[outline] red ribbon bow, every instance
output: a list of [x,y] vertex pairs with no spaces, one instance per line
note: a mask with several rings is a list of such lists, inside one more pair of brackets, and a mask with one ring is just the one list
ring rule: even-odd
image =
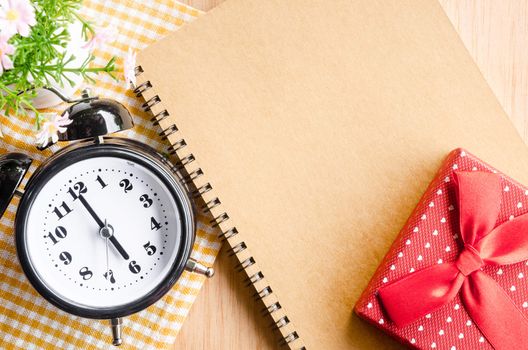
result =
[[480,269],[485,265],[505,265],[514,264],[528,259],[528,213],[495,227],[500,208],[502,191],[500,178],[497,174],[482,172],[457,172],[454,177],[457,191],[458,208],[460,213],[460,233],[465,246],[456,261],[432,266],[413,273],[380,288],[378,292],[382,304],[389,317],[397,326],[402,327],[445,305],[459,293],[465,308],[481,332],[495,349],[526,349],[526,338],[528,334],[528,320],[507,294],[494,280]]

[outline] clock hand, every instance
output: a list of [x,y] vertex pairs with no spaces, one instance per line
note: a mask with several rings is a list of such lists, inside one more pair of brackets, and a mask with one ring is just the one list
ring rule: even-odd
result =
[[108,248],[109,244],[108,243],[109,239],[107,238],[105,239],[106,251],[106,274],[108,277],[109,271],[109,259]]
[[129,256],[122,246],[115,237],[116,236],[111,236],[109,239],[110,241],[118,251],[125,260],[129,260]]
[[100,228],[103,228],[105,225],[86,200],[82,194],[78,196],[78,198],[86,209],[97,223]]
[[[104,228],[106,226],[86,200],[82,194],[81,193],[78,197],[78,198],[87,210],[97,223],[100,228]],[[113,234],[109,239],[110,241],[118,251],[122,257],[126,260],[128,260],[129,256],[122,246],[115,237]]]

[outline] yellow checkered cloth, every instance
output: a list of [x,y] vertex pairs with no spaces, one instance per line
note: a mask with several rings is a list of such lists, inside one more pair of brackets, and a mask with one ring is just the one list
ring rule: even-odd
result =
[[[47,302],[32,288],[22,271],[16,256],[13,232],[13,226],[18,200],[14,198],[0,222],[0,349],[62,348],[77,349],[112,348],[109,322],[79,318],[61,311]],[[119,29],[119,35],[115,43],[109,44],[95,52],[97,57],[95,64],[103,66],[112,55],[118,57],[117,64],[121,68],[128,49],[138,50],[197,17],[200,13],[196,10],[170,0],[157,0],[145,2],[124,0],[86,0],[81,14],[104,25],[113,24]],[[124,344],[123,349],[163,349],[171,347],[184,320],[204,281],[204,277],[185,272],[174,288],[163,298],[147,309],[124,319]],[[149,116],[140,109],[142,102],[129,90],[124,82],[122,72],[118,72],[119,82],[107,76],[97,76],[97,84],[92,88],[93,94],[119,100],[132,112],[136,125],[134,129],[119,134],[144,142],[163,152],[168,147],[158,136],[159,130],[152,126]],[[0,141],[0,155],[9,152],[20,152],[30,155],[34,160],[28,175],[32,174],[40,163],[48,158],[59,146],[53,146],[48,150],[39,153],[34,146],[34,120],[27,117],[2,117],[0,121],[5,138]],[[209,217],[198,217],[197,234],[192,257],[208,265],[212,265],[221,245],[216,238],[218,233],[208,225]],[[65,106],[60,106],[54,111],[62,111]]]

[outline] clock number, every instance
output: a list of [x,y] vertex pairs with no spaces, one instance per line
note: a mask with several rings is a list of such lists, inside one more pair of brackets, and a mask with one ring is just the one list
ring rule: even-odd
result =
[[151,230],[156,230],[156,231],[160,229],[162,226],[161,224],[156,221],[154,217],[151,217]]
[[65,251],[59,254],[59,258],[64,264],[65,265],[69,265],[71,263],[72,259],[72,258],[71,254]]
[[64,227],[60,226],[58,226],[55,230],[55,235],[51,232],[49,232],[47,236],[44,237],[49,237],[53,244],[57,244],[59,240],[65,238],[67,235],[67,231]]
[[100,176],[97,176],[96,181],[101,185],[101,189],[105,188],[107,185],[102,179]]
[[144,248],[149,256],[151,256],[155,254],[156,250],[157,250],[155,246],[150,244],[150,241],[147,242],[147,243],[143,245]]
[[82,182],[77,182],[74,186],[69,188],[68,193],[72,196],[73,200],[76,200],[81,194],[85,194],[87,191],[87,189],[84,183]]
[[127,193],[131,190],[133,189],[133,185],[131,183],[128,179],[124,179],[120,181],[119,184],[120,187],[124,188],[124,192]]
[[153,203],[153,201],[147,194],[143,194],[143,195],[139,197],[140,202],[144,202],[143,204],[144,208],[149,208]]
[[109,270],[103,274],[103,275],[106,279],[110,281],[110,283],[114,284],[116,281],[113,274],[113,272],[111,269]]
[[61,238],[65,238],[67,235],[67,231],[64,227],[60,226],[59,226],[55,229],[55,233],[57,237]]
[[140,272],[141,270],[141,268],[134,260],[129,263],[129,269],[132,273],[136,274]]
[[63,201],[61,205],[57,207],[55,207],[53,211],[57,216],[59,220],[61,219],[72,211],[67,204]]
[[80,277],[81,275],[84,280],[89,280],[93,275],[92,271],[89,270],[88,267],[82,267],[79,271]]

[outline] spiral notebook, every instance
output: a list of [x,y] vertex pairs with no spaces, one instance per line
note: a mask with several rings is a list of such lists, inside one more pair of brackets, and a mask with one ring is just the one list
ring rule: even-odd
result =
[[201,199],[201,209],[212,213],[232,254],[236,257],[245,281],[264,304],[281,336],[281,343],[293,349],[389,349],[399,345],[363,323],[353,314],[353,306],[443,159],[455,147],[465,147],[516,178],[528,184],[528,157],[526,149],[436,1],[335,0],[330,3],[326,0],[230,0],[203,17],[139,53],[137,93],[145,99],[144,105],[171,144],[169,152],[178,156],[187,180],[195,185],[195,195]]

